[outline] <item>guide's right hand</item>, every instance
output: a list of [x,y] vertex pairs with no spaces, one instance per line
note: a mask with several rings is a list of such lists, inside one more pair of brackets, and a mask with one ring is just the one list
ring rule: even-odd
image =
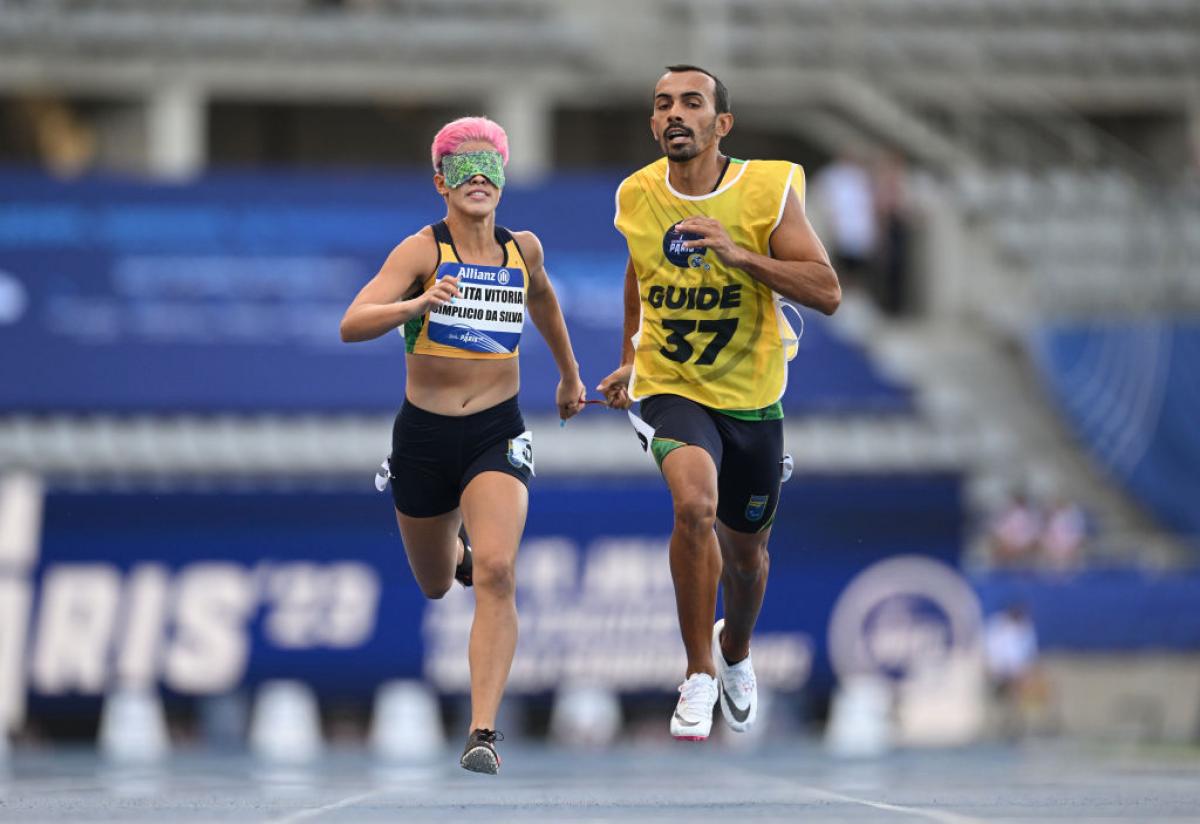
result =
[[632,405],[632,400],[628,393],[628,386],[632,371],[632,364],[627,364],[618,368],[601,381],[595,389],[604,395],[607,405],[612,408],[621,409],[629,409]]
[[448,304],[461,293],[458,287],[458,277],[452,276],[447,276],[437,280],[432,287],[422,294],[420,298],[423,302],[421,306],[422,314],[434,308]]

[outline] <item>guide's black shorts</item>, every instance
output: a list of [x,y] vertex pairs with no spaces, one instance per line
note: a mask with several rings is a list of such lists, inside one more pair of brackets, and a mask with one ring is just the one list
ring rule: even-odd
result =
[[647,397],[641,402],[640,417],[655,430],[651,448],[659,464],[673,448],[682,445],[699,446],[710,454],[718,470],[718,491],[717,518],[727,527],[737,532],[754,533],[767,529],[773,521],[780,495],[783,448],[782,420],[747,421],[732,417],[680,396],[663,394]]
[[473,478],[485,471],[499,471],[514,476],[527,485],[533,468],[532,444],[522,435],[527,431],[515,397],[480,412],[464,416],[445,416],[420,409],[406,399],[395,419],[389,463],[392,498],[398,511],[410,517],[430,517],[446,513],[458,507],[463,490]]

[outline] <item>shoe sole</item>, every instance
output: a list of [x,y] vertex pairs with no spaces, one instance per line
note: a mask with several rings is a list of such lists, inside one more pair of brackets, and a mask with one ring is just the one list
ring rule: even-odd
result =
[[499,766],[499,759],[491,750],[485,747],[476,747],[464,754],[460,761],[461,766],[468,771],[493,775],[498,774]]
[[676,712],[671,721],[670,728],[670,733],[675,740],[693,742],[706,740],[711,731],[711,722],[708,728],[703,728],[702,721],[690,724],[685,722]]
[[722,716],[731,730],[738,733],[744,733],[750,730],[756,719],[756,713],[744,722],[739,722],[734,718],[729,705],[728,697],[723,686],[723,671],[726,667],[720,645],[720,633],[724,625],[724,618],[714,624],[713,637],[713,649],[714,665],[717,670],[717,680],[719,693],[718,702],[720,706]]

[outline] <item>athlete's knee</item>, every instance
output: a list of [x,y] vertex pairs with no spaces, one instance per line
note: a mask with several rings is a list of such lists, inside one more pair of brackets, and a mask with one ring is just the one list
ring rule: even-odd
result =
[[476,551],[473,563],[473,584],[477,592],[484,592],[496,597],[512,597],[515,593],[515,573],[513,563],[506,560],[482,559]]
[[730,553],[724,560],[724,568],[726,573],[742,581],[750,582],[764,577],[768,574],[770,563],[770,556],[765,543],[742,551]]
[[441,600],[450,589],[453,582],[451,578],[445,581],[430,582],[418,580],[418,583],[424,596],[428,599],[433,600]]
[[701,495],[675,501],[674,509],[675,528],[687,532],[706,534],[712,531],[716,517],[716,502],[707,496]]

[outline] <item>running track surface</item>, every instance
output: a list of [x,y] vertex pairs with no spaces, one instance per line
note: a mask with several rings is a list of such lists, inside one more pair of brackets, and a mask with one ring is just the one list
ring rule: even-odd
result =
[[502,773],[497,777],[470,774],[457,767],[456,751],[433,763],[383,767],[359,752],[336,752],[306,767],[271,768],[243,754],[180,754],[161,767],[122,767],[103,762],[90,751],[14,752],[0,768],[0,822],[167,822],[171,824],[198,822],[458,822],[691,822],[803,822],[809,824],[875,822],[961,824],[984,822],[1099,822],[1106,824],[1200,821],[1200,760],[1194,755],[1147,756],[1058,743],[1030,747],[896,753],[871,761],[841,761],[830,758],[812,741],[747,753],[714,745],[675,744],[585,753],[530,745],[504,746]]

